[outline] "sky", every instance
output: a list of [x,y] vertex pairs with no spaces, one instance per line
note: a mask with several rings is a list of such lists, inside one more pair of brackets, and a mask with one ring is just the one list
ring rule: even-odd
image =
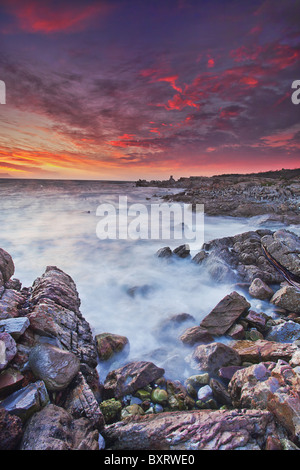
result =
[[227,173],[247,173],[300,167],[300,105],[292,104],[292,82],[300,79],[300,0],[99,0],[78,1],[74,0],[0,0],[0,79],[5,85],[5,104],[0,104],[0,177],[125,180],[178,178],[184,176],[208,176]]

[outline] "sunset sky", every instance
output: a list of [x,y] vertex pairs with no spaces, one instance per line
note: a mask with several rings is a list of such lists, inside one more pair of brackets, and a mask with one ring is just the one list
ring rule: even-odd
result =
[[209,175],[235,172],[244,173],[275,169],[300,167],[300,106],[292,103],[292,82],[300,79],[300,1],[283,0],[106,0],[73,1],[65,0],[0,0],[0,79],[6,84],[6,104],[0,104],[0,177],[37,178],[101,179],[120,180],[153,179],[197,175]]

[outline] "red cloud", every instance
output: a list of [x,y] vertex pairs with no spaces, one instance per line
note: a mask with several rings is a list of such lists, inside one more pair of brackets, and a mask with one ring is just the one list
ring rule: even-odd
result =
[[25,3],[21,0],[4,0],[3,4],[6,4],[8,11],[15,16],[21,29],[28,32],[36,32],[49,33],[74,30],[80,30],[84,28],[86,21],[92,18],[99,13],[107,9],[107,6],[101,3],[90,5],[80,5],[72,3],[63,5],[55,3],[50,0],[43,2],[36,0],[32,0]]

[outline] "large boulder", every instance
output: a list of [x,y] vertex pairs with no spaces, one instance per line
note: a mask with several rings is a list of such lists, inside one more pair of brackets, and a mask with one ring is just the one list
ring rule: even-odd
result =
[[42,343],[35,346],[31,351],[29,357],[29,366],[35,376],[39,379],[43,380],[46,386],[49,391],[59,391],[66,388],[79,371],[80,367],[80,360],[72,353],[47,343]]
[[103,433],[107,447],[112,450],[153,450],[157,451],[164,450],[194,450],[259,450],[264,449],[269,436],[278,437],[277,425],[272,414],[265,410],[206,410],[194,411],[167,412],[158,414],[132,418],[107,426]]
[[254,279],[259,278],[267,284],[275,284],[284,281],[284,277],[270,262],[266,257],[261,246],[261,238],[267,235],[272,235],[271,230],[258,230],[243,233],[230,237],[225,237],[220,239],[216,239],[204,244],[201,251],[201,256],[196,254],[192,261],[202,264],[210,275],[216,281],[227,281],[229,280],[251,284]]
[[291,285],[285,285],[275,292],[270,301],[278,307],[283,308],[291,312],[300,313],[300,290],[295,287]]
[[14,273],[15,269],[13,261],[11,257],[6,251],[1,248],[0,249],[0,287],[4,285],[11,277]]
[[210,313],[201,321],[200,326],[207,331],[210,335],[216,335],[220,336],[225,334],[239,317],[249,309],[251,305],[247,301],[243,296],[234,291],[230,294],[224,297]]
[[231,365],[237,365],[237,366],[241,364],[241,360],[240,356],[237,351],[226,345],[222,343],[218,342],[214,342],[206,345],[201,345],[197,346],[193,354],[193,358],[197,365],[198,369],[202,371],[206,371],[212,374],[217,374],[220,368]]
[[283,229],[284,230],[279,230],[272,234],[266,235],[262,237],[261,241],[262,245],[266,248],[267,252],[283,267],[291,273],[296,276],[300,278],[300,238],[294,233],[290,231]]
[[26,425],[20,448],[22,450],[99,450],[98,442],[99,434],[94,428],[91,422],[85,418],[74,420],[70,414],[63,408],[50,404],[41,411],[33,415]]
[[228,388],[232,398],[234,406],[240,408],[265,409],[270,410],[293,437],[300,438],[300,377],[293,369],[290,365],[283,361],[278,361],[278,363],[262,362],[238,371],[235,373],[230,382]]

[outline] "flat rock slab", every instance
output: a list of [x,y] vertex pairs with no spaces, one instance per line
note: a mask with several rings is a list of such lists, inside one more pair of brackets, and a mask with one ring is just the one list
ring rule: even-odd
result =
[[144,387],[154,381],[163,376],[165,372],[164,369],[158,367],[151,362],[143,361],[129,363],[118,369],[109,372],[104,383],[104,398],[119,398],[129,394],[133,393],[139,389]]
[[29,326],[30,324],[29,319],[26,317],[18,317],[16,318],[9,318],[0,321],[0,332],[2,328],[5,332],[6,332],[10,334],[14,339],[18,339],[25,331]]
[[264,448],[265,443],[269,436],[277,437],[277,425],[271,412],[259,410],[202,410],[196,411],[168,412],[144,417],[135,417],[107,426],[102,434],[105,440],[107,449],[114,450],[231,450],[260,450]]
[[235,291],[230,294],[224,297],[208,315],[204,318],[200,324],[200,326],[212,335],[221,335],[225,334],[228,330],[238,318],[250,308],[250,303],[242,296]]
[[297,346],[290,343],[280,343],[272,341],[262,340],[253,341],[247,340],[240,340],[229,344],[240,356],[243,363],[245,361],[249,362],[254,363],[265,361],[273,361],[275,362],[280,359],[287,361],[289,361],[293,355],[297,350]]

